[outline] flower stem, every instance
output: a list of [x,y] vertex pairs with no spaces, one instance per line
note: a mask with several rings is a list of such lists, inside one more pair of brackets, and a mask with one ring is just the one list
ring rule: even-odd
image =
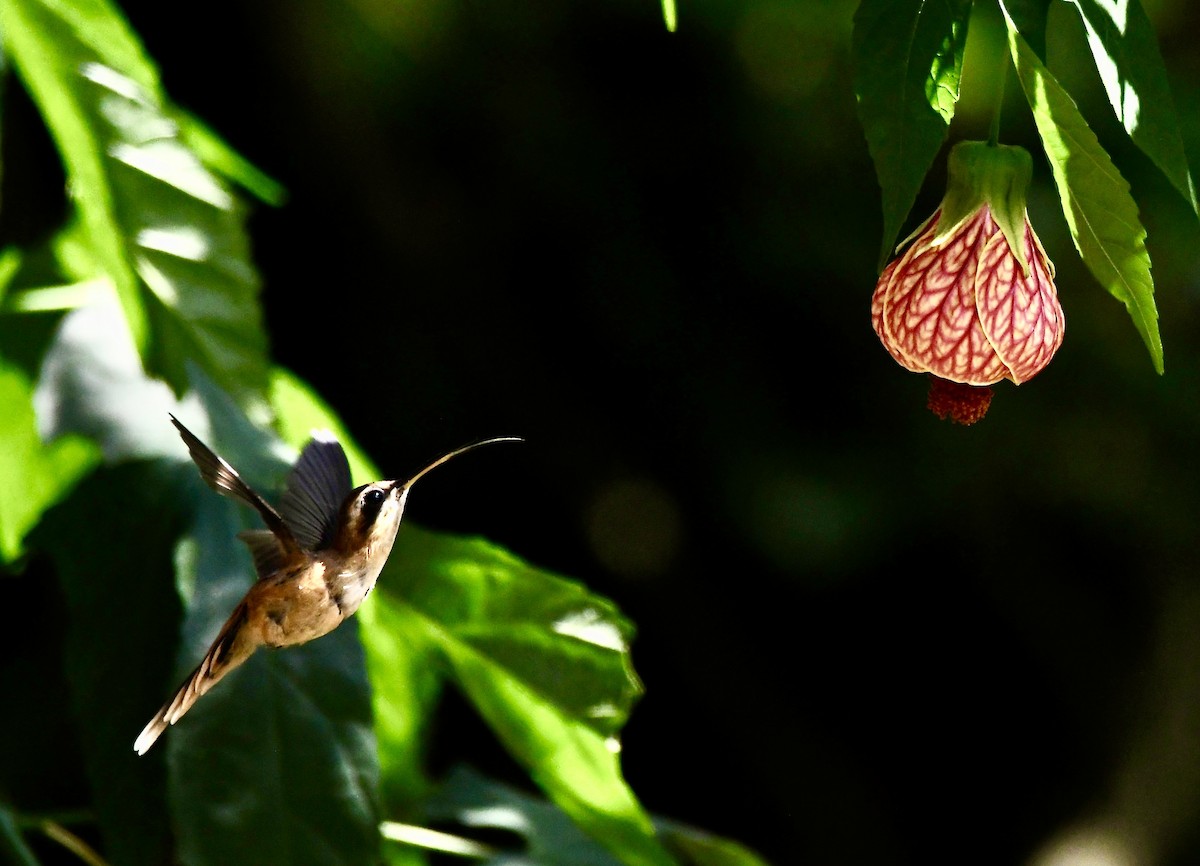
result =
[[999,142],[999,133],[1009,61],[1009,55],[1007,50],[1002,53],[999,72],[995,106],[989,131],[988,145],[995,147]]

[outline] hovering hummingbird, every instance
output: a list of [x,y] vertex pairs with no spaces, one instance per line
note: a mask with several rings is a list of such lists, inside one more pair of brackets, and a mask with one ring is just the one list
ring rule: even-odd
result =
[[258,578],[229,617],[200,664],[138,736],[133,749],[143,755],[169,725],[173,725],[226,674],[243,663],[260,646],[280,647],[304,643],[329,633],[353,614],[373,587],[391,551],[411,487],[430,470],[467,451],[494,442],[521,441],[518,437],[499,437],[476,442],[443,455],[406,481],[384,480],[352,489],[348,462],[340,443],[327,431],[315,432],[288,476],[277,511],[246,483],[232,467],[171,416],[207,486],[257,510],[268,528],[237,533],[249,548]]

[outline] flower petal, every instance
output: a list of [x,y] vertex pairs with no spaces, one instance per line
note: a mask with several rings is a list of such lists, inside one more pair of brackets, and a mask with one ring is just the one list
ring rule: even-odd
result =
[[1025,275],[1002,234],[991,238],[982,252],[976,282],[979,320],[986,335],[1007,368],[1009,378],[1019,384],[1033,377],[1047,365],[1063,342],[1064,318],[1052,277],[1052,267],[1030,225],[1026,219],[1023,240],[1030,274]]
[[916,372],[929,372],[947,380],[976,385],[991,385],[1009,374],[979,323],[974,287],[981,249],[991,236],[1003,238],[985,206],[937,244],[933,242],[937,224],[931,225],[897,263],[881,302],[879,337],[899,363]]
[[892,278],[900,259],[898,258],[889,263],[879,277],[876,289],[872,297],[871,314],[873,328],[885,347],[896,361],[907,368],[911,369],[909,364],[893,347],[889,340],[885,338],[883,327],[883,311],[887,305],[887,300],[889,296]]

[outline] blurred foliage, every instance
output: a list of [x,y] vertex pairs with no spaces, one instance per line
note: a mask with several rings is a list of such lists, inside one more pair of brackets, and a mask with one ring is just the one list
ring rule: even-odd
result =
[[[0,518],[6,599],[24,606],[0,642],[0,754],[0,860],[80,862],[43,829],[48,816],[116,864],[223,855],[282,784],[358,851],[367,817],[477,840],[518,860],[555,832],[592,831],[572,852],[611,861],[617,830],[564,822],[588,809],[531,797],[529,779],[560,785],[529,732],[489,728],[458,677],[491,676],[486,717],[502,724],[522,705],[583,738],[582,751],[607,742],[590,708],[605,688],[623,720],[633,696],[628,654],[581,641],[546,667],[587,675],[568,690],[538,691],[524,652],[565,645],[551,618],[532,624],[469,576],[474,561],[502,587],[548,586],[605,614],[615,635],[637,621],[636,666],[647,692],[620,732],[620,763],[590,765],[627,812],[623,829],[680,861],[749,863],[736,843],[677,835],[638,803],[744,840],[776,863],[949,861],[1065,863],[1082,851],[1123,863],[1189,864],[1200,855],[1197,551],[1200,234],[1190,202],[1130,136],[1094,60],[1082,4],[1005,3],[1021,33],[1067,92],[1131,186],[1147,236],[1169,373],[1156,378],[1120,309],[1093,291],[1015,75],[1004,92],[1003,139],[1035,153],[1030,215],[1057,269],[1069,330],[1056,362],[1027,387],[1000,389],[988,420],[968,432],[943,426],[921,409],[924,384],[899,373],[869,330],[868,311],[883,229],[879,189],[852,88],[853,0],[692,0],[678,5],[675,34],[653,0],[533,0],[476,5],[449,0],[302,0],[210,4],[186,18],[167,3],[95,3],[1,3],[8,80],[0,120],[0,369],[19,400],[4,392],[1,455],[34,450],[18,487],[0,455]],[[357,483],[410,468],[456,444],[499,433],[522,434],[528,444],[444,469],[413,498],[406,527],[375,602],[335,636],[263,658],[216,689],[144,759],[129,749],[137,730],[190,664],[251,573],[233,533],[245,519],[199,484],[165,412],[178,411],[268,491],[318,415],[349,444]],[[998,6],[973,7],[948,142],[987,137],[1009,34]],[[1146,2],[1187,151],[1200,143],[1200,75],[1194,7],[1179,0]],[[303,742],[323,730],[311,770],[324,788],[260,763],[259,748],[291,678],[334,684],[297,712]],[[277,813],[262,839],[304,838],[263,858],[340,856]],[[930,212],[944,191],[936,155],[899,234]],[[386,838],[380,852],[392,864],[449,861]],[[42,54],[69,13],[86,14],[58,54]],[[71,62],[99,62],[124,77],[81,77]],[[463,762],[486,774],[463,793]],[[187,740],[189,723],[204,727],[204,752]],[[248,209],[243,192],[287,207]],[[29,23],[24,55],[9,35]],[[233,766],[237,787],[207,774]],[[485,534],[502,548],[448,534]]]

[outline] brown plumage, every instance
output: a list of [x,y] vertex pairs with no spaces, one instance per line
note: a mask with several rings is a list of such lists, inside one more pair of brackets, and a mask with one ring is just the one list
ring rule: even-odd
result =
[[278,511],[248,486],[231,466],[213,452],[172,416],[173,421],[206,483],[218,493],[234,498],[257,510],[268,529],[238,533],[251,551],[258,578],[223,626],[202,661],[140,733],[133,748],[143,755],[169,726],[174,724],[213,686],[252,655],[261,646],[279,647],[300,644],[328,633],[354,613],[374,585],[394,543],[409,489],[425,473],[455,456],[480,445],[501,441],[520,441],[510,437],[485,440],[446,454],[406,481],[382,481],[352,489],[349,468],[342,448],[328,432],[316,433],[290,472]]

